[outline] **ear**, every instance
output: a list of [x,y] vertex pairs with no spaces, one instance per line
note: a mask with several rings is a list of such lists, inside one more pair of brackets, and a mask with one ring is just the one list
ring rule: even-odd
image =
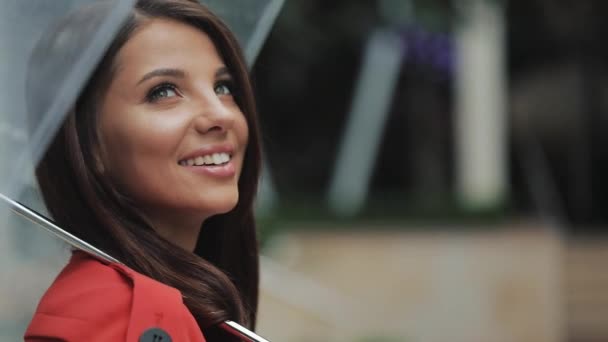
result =
[[105,172],[105,168],[103,163],[101,159],[98,154],[95,154],[94,158],[95,160],[95,165],[96,169],[100,174],[104,174]]
[[107,173],[109,164],[107,156],[106,145],[104,142],[104,136],[100,127],[98,118],[97,120],[94,135],[95,133],[95,139],[93,139],[92,148],[92,155],[94,163],[94,167],[97,172],[101,175],[105,175]]
[[97,150],[93,152],[94,167],[96,171],[103,175],[105,173],[105,169],[103,161],[99,152]]
[[102,146],[99,146],[99,144],[95,144],[93,148],[92,155],[94,163],[94,167],[97,172],[99,172],[99,174],[104,175],[106,171],[106,169],[103,156],[104,154]]

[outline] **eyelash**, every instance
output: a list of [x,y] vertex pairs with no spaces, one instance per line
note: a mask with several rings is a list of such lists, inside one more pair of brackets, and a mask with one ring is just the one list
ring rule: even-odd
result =
[[224,95],[235,96],[235,82],[231,79],[224,79],[226,80],[221,80],[217,81],[214,87],[214,90],[218,87],[222,86],[226,86],[228,88],[229,94],[221,94]]
[[[159,101],[163,97],[159,97],[158,92],[169,89],[173,91],[178,94],[179,94],[176,84],[165,82],[153,87],[146,95],[146,101],[152,103]],[[225,80],[221,80],[216,82],[214,86],[214,91],[218,87],[222,86],[226,86],[228,88],[229,94],[220,94],[225,95],[234,96],[235,92],[235,82],[231,79],[227,79]]]
[[147,93],[146,97],[146,101],[152,103],[156,102],[161,99],[161,97],[157,97],[159,92],[163,90],[171,90],[175,92],[176,93],[178,93],[176,85],[171,83],[162,83],[154,87]]

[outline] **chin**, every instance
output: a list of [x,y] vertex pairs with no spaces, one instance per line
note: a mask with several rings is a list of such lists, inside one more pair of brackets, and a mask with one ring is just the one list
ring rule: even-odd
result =
[[222,196],[218,198],[206,199],[204,205],[201,205],[201,209],[210,214],[209,217],[216,215],[225,214],[231,211],[235,208],[238,203],[238,192],[236,195],[228,196]]

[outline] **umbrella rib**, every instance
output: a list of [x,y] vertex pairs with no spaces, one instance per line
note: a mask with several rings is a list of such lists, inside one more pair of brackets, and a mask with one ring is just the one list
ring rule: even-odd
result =
[[[11,211],[26,219],[49,232],[72,246],[87,252],[111,263],[124,264],[119,261],[108,254],[63,229],[41,214],[18,202],[8,197],[0,192],[0,198],[8,204]],[[220,324],[220,328],[246,341],[253,342],[270,342],[235,322],[228,320]]]
[[115,263],[122,264],[122,263],[108,254],[59,227],[50,220],[39,213],[20,203],[15,201],[1,193],[0,194],[0,198],[9,204],[11,210],[15,213],[46,230],[62,240],[75,247],[90,253],[104,260]]

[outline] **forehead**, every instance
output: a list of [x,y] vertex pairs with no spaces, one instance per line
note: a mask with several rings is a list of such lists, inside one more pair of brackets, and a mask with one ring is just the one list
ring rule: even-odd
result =
[[130,74],[149,71],[154,68],[165,67],[195,68],[202,69],[206,67],[215,70],[223,62],[214,44],[206,33],[192,26],[176,21],[168,19],[151,19],[142,24],[119,51],[116,60],[118,68],[129,70]]

